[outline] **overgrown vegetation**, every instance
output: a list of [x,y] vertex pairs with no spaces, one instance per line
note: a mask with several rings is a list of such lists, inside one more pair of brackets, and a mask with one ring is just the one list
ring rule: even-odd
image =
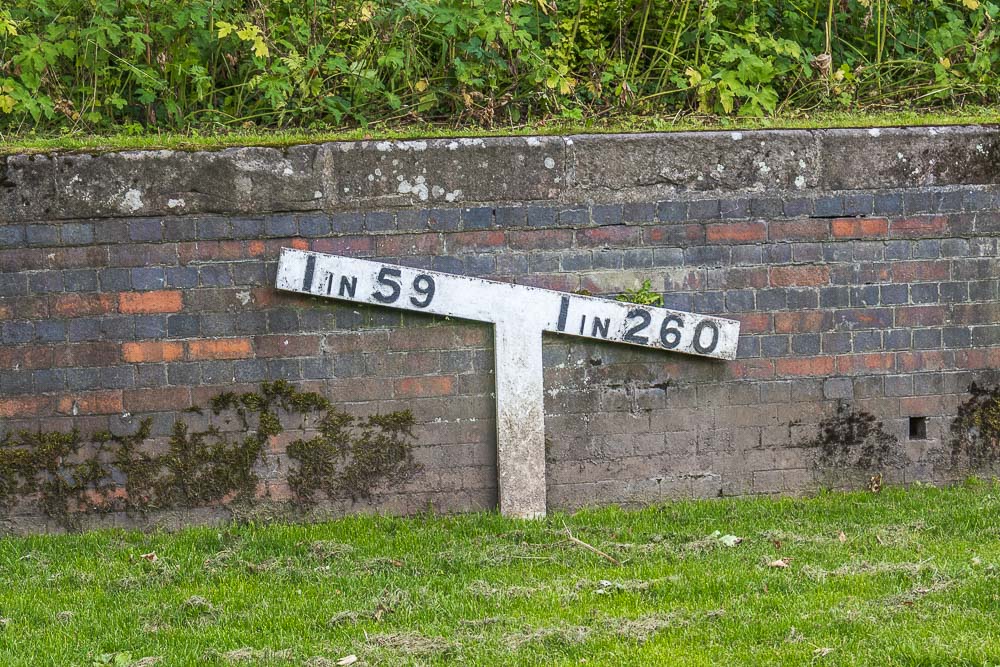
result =
[[[886,488],[880,493],[824,493],[809,499],[765,498],[672,502],[632,512],[612,508],[525,522],[487,514],[403,519],[367,515],[313,525],[254,524],[189,529],[173,534],[117,531],[0,540],[0,664],[15,667],[40,664],[79,665],[171,665],[332,665],[352,654],[359,665],[990,665],[1000,658],[997,610],[999,486],[980,482],[948,488]],[[570,535],[615,559],[619,565],[569,539]]]
[[970,397],[959,406],[957,415],[950,426],[952,466],[979,470],[995,467],[1000,460],[1000,386],[988,388],[973,383],[969,389]]
[[885,431],[883,423],[866,410],[858,410],[845,401],[839,401],[835,414],[820,421],[816,438],[804,444],[818,449],[817,467],[831,471],[854,471],[879,476],[888,468],[901,467],[905,456],[901,450],[898,438]]
[[504,127],[545,119],[580,121],[627,114],[711,114],[752,116],[825,110],[937,109],[992,103],[1000,90],[997,3],[983,0],[753,0],[621,0],[424,0],[246,3],[235,0],[183,0],[159,3],[142,0],[9,0],[0,7],[0,133],[123,131],[137,135],[159,130],[214,132],[217,128],[328,128],[431,121],[453,126]]
[[[409,410],[372,416],[360,422],[334,408],[326,398],[313,392],[301,392],[285,381],[263,382],[258,393],[222,393],[211,399],[211,417],[195,429],[183,419],[176,420],[165,448],[151,444],[151,420],[144,420],[133,433],[119,435],[103,432],[84,439],[77,430],[70,433],[19,431],[0,440],[0,508],[9,511],[19,502],[36,498],[45,514],[67,527],[74,527],[83,511],[147,511],[205,506],[225,502],[251,503],[255,498],[260,480],[256,471],[271,439],[284,432],[283,420],[306,433],[316,432],[313,437],[294,441],[287,449],[287,455],[295,464],[287,480],[300,505],[311,506],[323,499],[368,497],[377,485],[404,480],[418,469],[411,455],[413,417]],[[188,412],[191,419],[206,416],[199,407]],[[238,420],[236,429],[222,428],[233,419]]]

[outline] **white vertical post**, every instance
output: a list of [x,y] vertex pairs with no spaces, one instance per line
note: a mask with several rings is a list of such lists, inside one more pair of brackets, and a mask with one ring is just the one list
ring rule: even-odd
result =
[[495,359],[499,503],[502,515],[523,518],[536,518],[546,514],[546,493],[544,419],[544,397],[541,329],[527,318],[501,318],[495,325]]

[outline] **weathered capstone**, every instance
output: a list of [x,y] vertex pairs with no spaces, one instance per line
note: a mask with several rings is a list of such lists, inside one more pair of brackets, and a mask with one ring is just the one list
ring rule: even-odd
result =
[[400,209],[412,206],[492,205],[499,202],[577,206],[582,202],[601,205],[668,199],[695,199],[709,192],[734,196],[800,195],[819,189],[830,191],[993,184],[1000,182],[1000,135],[986,127],[920,128],[715,132],[549,137],[492,137],[397,141],[340,142],[279,148],[252,147],[190,152],[171,150],[3,157],[0,162],[0,222],[21,222],[96,217],[120,217],[224,213],[263,214],[294,211],[350,211],[362,207]]
[[807,131],[778,131],[765,134],[735,131],[692,133],[619,135],[612,138],[606,135],[584,135],[567,138],[572,189],[565,194],[570,198],[584,196],[626,201],[716,190],[752,192],[775,191],[794,191],[815,187],[818,181],[820,157],[813,132]]
[[995,130],[976,127],[958,127],[932,128],[885,128],[828,130],[816,131],[821,172],[820,185],[825,188],[840,190],[909,186],[941,186],[959,184],[975,185],[1000,183],[1000,136]]
[[395,206],[430,204],[446,205],[464,202],[554,200],[565,188],[565,140],[561,137],[467,138],[399,141],[371,141],[324,144],[332,188],[331,197],[341,205],[364,202]]

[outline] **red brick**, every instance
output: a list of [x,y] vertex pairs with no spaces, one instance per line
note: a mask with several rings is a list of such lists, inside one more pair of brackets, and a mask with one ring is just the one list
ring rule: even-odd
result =
[[734,379],[768,379],[774,377],[775,370],[774,363],[771,359],[743,359],[735,361],[729,362],[725,365],[727,374]]
[[[982,348],[970,348],[954,351],[955,367],[961,369],[974,370],[988,368],[1000,367],[1000,348],[989,350]],[[995,363],[991,363],[991,351],[996,353]]]
[[692,244],[696,245],[705,243],[706,232],[703,224],[685,224],[683,225],[665,225],[643,226],[642,231],[643,240],[646,245],[681,245]]
[[404,350],[423,350],[450,349],[455,334],[450,327],[395,328],[389,332],[388,339],[380,341],[380,345],[372,349],[367,346],[362,351],[371,351],[384,352]]
[[[936,326],[944,324],[948,316],[948,308],[945,306],[933,305],[935,306],[919,306],[901,307],[894,309],[894,326],[903,327]],[[954,323],[964,323],[955,320]]]
[[769,333],[772,329],[772,316],[767,313],[742,313],[738,314],[733,314],[728,316],[741,322],[740,334],[763,333]]
[[576,242],[579,247],[619,246],[631,246],[639,244],[640,234],[639,228],[622,225],[610,226],[579,230],[576,233]]
[[187,291],[185,298],[185,311],[190,313],[203,311],[216,312],[237,312],[245,309],[246,291],[241,288],[203,288]]
[[52,310],[57,316],[70,318],[99,315],[113,312],[116,307],[116,301],[113,294],[84,294],[70,293],[53,297]]
[[572,274],[537,274],[523,276],[518,279],[519,284],[559,291],[571,292],[579,288],[578,280],[576,276]]
[[806,220],[780,221],[771,221],[768,226],[768,238],[773,241],[798,240],[824,240],[830,237],[830,226],[829,221],[822,219],[810,219]]
[[247,257],[262,257],[265,253],[265,246],[264,242],[257,240],[247,242],[246,253]]
[[469,251],[502,248],[507,241],[503,231],[496,230],[494,231],[473,231],[445,234],[444,239],[448,253],[460,253]]
[[0,368],[12,369],[16,367],[24,370],[50,368],[54,363],[54,352],[56,348],[48,346],[23,346],[15,347],[5,346],[0,348]]
[[493,334],[493,328],[488,326],[469,324],[467,323],[463,325],[454,327],[454,332],[455,342],[458,347],[471,347],[482,348],[488,344],[492,344]]
[[835,238],[855,238],[859,239],[870,238],[885,238],[888,233],[888,220],[884,218],[845,218],[832,220],[832,233]]
[[782,358],[775,360],[775,367],[776,375],[780,377],[793,376],[821,376],[833,374],[835,364],[834,357],[806,357],[804,358]]
[[396,398],[410,398],[444,396],[452,395],[455,379],[451,376],[428,376],[422,377],[401,378],[394,381],[394,394]]
[[804,286],[810,286],[825,285],[829,283],[829,268],[825,266],[782,266],[771,268],[769,273],[771,285],[775,287]]
[[18,297],[14,302],[14,310],[12,319],[28,319],[32,320],[43,319],[48,319],[50,316],[50,308],[49,299],[45,297]]
[[845,355],[836,357],[837,372],[843,375],[883,373],[891,373],[895,367],[895,355],[891,353],[871,353],[873,354]]
[[[742,267],[708,271],[710,289],[733,289],[766,288],[768,284],[768,270],[762,267],[748,268]],[[721,273],[721,281],[716,277]]]
[[146,342],[126,343],[122,345],[122,355],[125,362],[132,363],[157,362],[171,362],[183,358],[184,344],[177,342],[166,342],[150,341]]
[[374,241],[372,236],[339,236],[313,240],[312,247],[316,252],[321,252],[354,256],[355,255],[368,255],[373,253],[374,249]]
[[113,414],[123,412],[122,390],[107,390],[72,394],[74,395],[61,397],[58,402],[57,410],[60,414],[75,415]]
[[253,347],[250,340],[246,338],[232,338],[230,339],[204,340],[191,341],[187,345],[187,357],[191,360],[218,359],[237,359],[250,357],[253,353]]
[[912,238],[934,236],[940,236],[948,230],[948,220],[946,216],[917,216],[909,218],[894,220],[890,223],[890,235],[895,238]]
[[0,398],[0,418],[13,419],[38,416],[48,412],[51,402],[50,398],[42,396],[31,396],[29,397]]
[[119,294],[119,311],[127,314],[143,314],[179,312],[182,308],[182,293],[178,290],[162,290],[149,292],[125,292]]
[[89,246],[85,247],[63,248],[56,250],[44,250],[45,268],[53,268],[66,269],[102,267],[108,265],[109,252],[107,246]]
[[244,256],[242,241],[198,241],[195,245],[193,260],[198,261],[228,261],[240,259]]
[[279,291],[272,287],[251,288],[251,300],[254,306],[259,308],[263,308],[275,306],[282,306],[301,305],[302,301],[302,297],[294,293]]
[[406,234],[384,235],[376,236],[376,251],[378,255],[387,256],[432,255],[438,255],[442,253],[443,245],[440,235],[436,233],[425,233],[423,234]]
[[46,260],[47,253],[43,250],[22,248],[15,250],[4,250],[0,251],[0,273],[14,273],[18,271],[24,271],[48,269],[53,268],[50,262]]
[[184,265],[196,260],[198,249],[198,242],[182,242],[177,244],[178,252],[178,260],[179,264]]
[[751,243],[765,240],[767,235],[766,223],[759,221],[749,222],[715,223],[706,226],[706,240],[711,243]]
[[991,303],[957,304],[953,307],[952,324],[966,324],[970,325],[979,324],[993,324],[1000,323],[1000,303],[995,302]]
[[56,346],[52,347],[53,355],[53,365],[57,367],[100,367],[117,365],[120,361],[120,347],[117,343],[105,342],[84,343]]
[[406,352],[390,353],[382,357],[386,375],[405,376],[434,373],[439,370],[440,362],[440,354],[436,351],[421,351],[417,352]]
[[254,344],[255,356],[259,358],[268,357],[285,357],[314,356],[319,354],[320,336],[302,335],[272,335],[254,337]]
[[126,410],[137,413],[142,412],[169,411],[183,410],[191,406],[191,393],[187,387],[165,387],[161,388],[150,388],[131,390],[126,390],[123,394],[123,403]]
[[906,372],[929,371],[944,370],[948,365],[943,353],[939,351],[928,350],[924,351],[900,352],[896,354],[896,371],[901,373]]
[[3,300],[3,302],[0,302],[0,321],[8,320],[12,318],[13,312],[13,308],[11,304],[4,302],[7,300]]
[[[326,338],[325,349],[332,353],[355,352],[379,352],[389,350],[387,332],[366,330],[355,332],[341,332],[329,334]],[[421,331],[421,328],[397,328],[392,330],[393,334],[408,332]],[[400,349],[395,347],[391,349]]]
[[950,417],[953,416],[953,412],[943,396],[924,396],[904,397],[899,399],[900,417],[917,416],[939,416],[946,415]]
[[948,280],[950,273],[950,262],[946,260],[913,260],[891,263],[892,281],[897,283]]
[[825,311],[806,311],[802,312],[782,312],[774,314],[774,333],[824,332],[832,329],[833,323],[832,313]]
[[539,229],[541,230],[511,231],[506,233],[507,244],[511,249],[520,250],[551,249],[564,249],[572,247],[573,231],[568,229]]

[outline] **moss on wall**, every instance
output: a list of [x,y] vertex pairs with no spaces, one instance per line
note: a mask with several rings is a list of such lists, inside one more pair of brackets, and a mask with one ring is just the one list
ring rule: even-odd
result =
[[36,499],[45,514],[67,528],[77,527],[79,515],[92,511],[149,511],[195,507],[236,501],[251,504],[256,498],[259,479],[255,471],[271,439],[284,431],[282,420],[300,419],[300,429],[314,423],[315,437],[297,439],[286,450],[294,466],[287,479],[299,506],[311,506],[324,499],[368,497],[380,485],[404,481],[418,469],[412,458],[412,412],[403,411],[357,419],[336,409],[324,396],[311,392],[301,392],[285,381],[264,382],[257,393],[221,393],[209,401],[212,416],[234,416],[241,427],[232,433],[213,423],[197,430],[182,418],[175,421],[165,451],[155,453],[149,446],[152,420],[143,420],[135,433],[120,435],[103,432],[85,438],[76,430],[69,433],[19,431],[0,440],[0,512],[10,513],[19,503]]

